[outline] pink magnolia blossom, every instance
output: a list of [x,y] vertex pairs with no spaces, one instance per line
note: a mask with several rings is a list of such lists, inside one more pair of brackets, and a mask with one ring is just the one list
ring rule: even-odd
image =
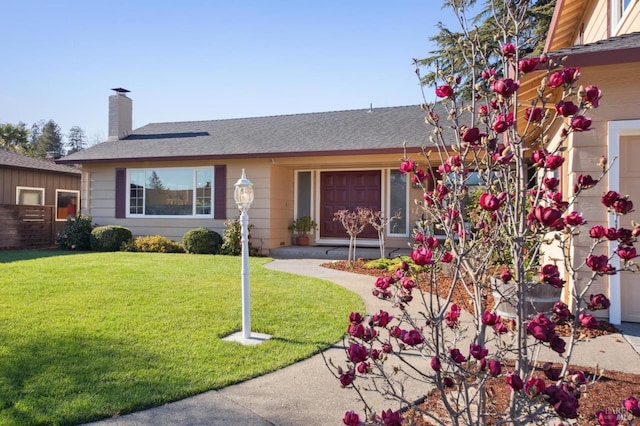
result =
[[636,248],[632,246],[618,246],[617,250],[616,251],[618,255],[622,260],[626,262],[636,257],[637,257],[637,255]]
[[469,352],[471,356],[477,360],[480,360],[484,358],[488,355],[488,349],[487,349],[482,346],[478,344],[472,343],[470,346]]
[[500,208],[502,203],[498,197],[492,194],[484,193],[480,195],[478,202],[480,207],[484,210],[491,211],[495,211]]
[[612,207],[614,202],[618,199],[622,197],[621,196],[618,192],[611,190],[604,194],[601,198],[601,203],[606,207]]
[[542,108],[538,107],[528,107],[525,111],[525,117],[528,121],[532,122],[537,123],[541,122],[544,116],[544,111]]
[[418,330],[413,329],[408,331],[403,331],[401,338],[402,342],[410,346],[415,346],[420,344],[424,342],[424,339],[421,334]]
[[558,178],[550,177],[548,177],[543,179],[543,184],[546,189],[552,191],[556,189],[558,187],[560,182]]
[[519,82],[515,81],[510,78],[505,78],[501,79],[495,80],[492,83],[491,90],[496,93],[505,98],[507,98],[513,95],[519,87]]
[[579,132],[586,131],[590,130],[590,125],[591,127],[592,122],[591,118],[580,115],[579,115],[572,117],[571,124],[571,128],[575,131]]
[[443,86],[438,86],[435,91],[437,96],[443,98],[447,98],[452,97],[453,93],[453,88],[449,85],[441,85]]
[[562,418],[574,419],[578,417],[577,408],[578,410],[579,405],[578,401],[571,388],[565,384],[559,386],[555,384],[551,384],[543,391],[546,397],[546,401],[552,406],[556,414]]
[[589,301],[588,308],[591,310],[602,310],[610,308],[610,300],[603,294],[591,294],[589,297]]
[[590,85],[585,88],[583,94],[583,100],[588,103],[594,108],[597,108],[599,105],[599,100],[601,99],[602,95],[601,91],[596,86]]
[[518,70],[523,73],[528,73],[534,70],[538,64],[540,59],[536,58],[524,58],[526,59],[521,59],[518,64]]
[[595,416],[597,421],[600,426],[615,426],[619,425],[619,421],[617,413],[610,409],[602,409],[596,411]]
[[564,117],[569,117],[574,115],[579,111],[579,106],[570,101],[559,101],[555,106],[556,112],[560,115]]
[[640,417],[640,401],[636,398],[632,396],[631,396],[621,402],[622,408],[625,408],[624,409],[635,417]]
[[501,281],[505,283],[507,283],[512,280],[512,275],[508,268],[506,268],[501,272],[500,277]]
[[486,310],[483,314],[482,316],[482,320],[483,324],[490,326],[492,326],[499,322],[500,322],[500,316],[494,312]]
[[436,356],[435,356],[431,358],[431,363],[430,361],[431,367],[436,372],[441,370],[441,364],[440,359]]
[[450,348],[449,351],[450,356],[453,361],[458,364],[463,362],[467,359],[466,358],[457,348]]
[[581,225],[585,223],[582,213],[574,211],[573,211],[566,216],[564,220],[565,220],[565,224],[569,226],[577,226]]
[[615,269],[608,263],[608,259],[607,255],[596,255],[590,254],[587,258],[585,262],[586,264],[592,271],[610,275],[615,273]]
[[626,197],[621,197],[614,201],[611,207],[616,214],[620,215],[624,215],[629,213],[633,211],[633,202]]
[[359,363],[365,361],[368,357],[369,354],[367,348],[364,346],[356,343],[352,343],[347,350],[347,354],[350,360],[355,363]]
[[489,373],[493,376],[498,376],[501,372],[502,370],[502,366],[500,362],[496,359],[491,359],[488,364]]
[[510,42],[508,42],[503,45],[502,45],[501,49],[502,53],[505,58],[513,58],[516,54],[516,48],[514,44]]
[[411,258],[413,262],[417,265],[422,266],[426,265],[433,264],[432,256],[433,252],[425,247],[418,247],[411,251]]
[[381,416],[382,421],[385,426],[402,426],[402,418],[399,412],[395,412],[389,409],[382,411]]
[[517,373],[513,372],[512,372],[508,374],[507,375],[505,379],[507,383],[514,391],[518,391],[523,389],[523,382],[521,378]]
[[414,170],[415,166],[414,162],[412,160],[408,159],[408,160],[403,161],[400,166],[399,169],[403,174],[406,174],[411,172]]
[[590,229],[589,233],[590,237],[599,239],[604,237],[605,233],[605,229],[603,226],[599,225],[595,225]]
[[546,385],[543,379],[535,377],[528,379],[524,385],[524,391],[529,395],[533,397],[539,395],[546,389]]
[[595,318],[593,315],[582,312],[582,313],[579,314],[579,318],[580,322],[585,328],[590,329],[595,329],[599,327],[599,323]]
[[[353,369],[349,369],[348,371],[344,372],[339,376],[339,380],[343,388],[349,385],[353,382],[353,381],[355,377],[355,370]],[[344,423],[347,424],[349,423]]]

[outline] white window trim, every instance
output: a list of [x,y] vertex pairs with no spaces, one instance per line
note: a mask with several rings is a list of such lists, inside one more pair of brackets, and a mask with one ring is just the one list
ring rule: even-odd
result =
[[[640,120],[621,120],[608,122],[608,148],[607,157],[611,160],[619,157],[620,151],[620,136],[640,135]],[[621,278],[619,274],[609,276],[609,298],[612,302],[609,311],[609,320],[613,325],[621,325]],[[620,172],[619,161],[613,161],[609,170],[608,177],[608,186],[607,190],[613,190],[618,191],[620,184]],[[615,255],[611,260],[612,266],[617,269],[620,267],[620,259]],[[617,247],[617,242],[610,241],[608,247],[609,253],[612,253]],[[609,214],[609,227],[615,227],[615,218]]]
[[19,201],[20,199],[20,193],[22,190],[37,191],[41,193],[41,203],[38,205],[45,205],[45,188],[33,187],[17,186],[16,189],[16,205],[20,205]]
[[61,192],[71,193],[75,193],[76,195],[77,202],[76,207],[76,217],[79,216],[80,212],[80,191],[78,190],[64,189],[56,189],[55,200],[55,213],[55,220],[58,221],[66,221],[66,218],[60,219],[58,217],[58,194]]
[[617,36],[622,26],[629,15],[631,10],[636,2],[636,0],[630,0],[628,6],[622,10],[620,9],[624,7],[622,3],[625,0],[615,0],[611,2],[611,16],[613,32],[610,36]]
[[[192,167],[186,166],[184,167],[160,167],[138,168],[127,168],[126,173],[126,218],[138,219],[143,218],[164,218],[171,219],[175,218],[190,219],[210,219],[214,218],[215,200],[215,166],[194,166]],[[195,214],[195,205],[196,195],[193,196],[194,203],[192,206],[192,215],[148,215],[144,214],[144,204],[142,214],[130,214],[130,185],[131,173],[144,171],[145,172],[152,170],[192,170],[193,186],[194,192],[197,184],[197,170],[211,170],[211,209],[209,214]],[[146,193],[146,186],[142,191]]]
[[[386,236],[393,237],[409,237],[410,221],[410,196],[411,180],[407,174],[405,189],[405,199],[404,214],[406,215],[405,222],[405,229],[403,233],[391,233],[391,221],[385,228]],[[386,210],[390,216],[394,213],[391,208],[391,174],[393,169],[387,169],[385,174],[384,172],[383,186],[387,185],[385,189],[386,197]]]

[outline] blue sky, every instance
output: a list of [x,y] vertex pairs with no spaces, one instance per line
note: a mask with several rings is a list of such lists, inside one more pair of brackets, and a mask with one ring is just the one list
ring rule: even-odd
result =
[[10,0],[3,4],[3,24],[0,28],[4,59],[0,76],[0,123],[12,123],[54,119],[66,134],[71,126],[80,126],[93,143],[98,135],[106,139],[110,88],[122,87],[132,91],[134,128],[154,122],[204,120],[354,109],[416,104],[421,101],[420,89],[411,64],[413,58],[423,58],[432,47],[427,39],[437,33],[436,23],[441,20],[455,29],[450,10],[441,10],[441,0],[362,1],[358,0],[289,1],[281,0],[185,0],[181,1],[113,0]]

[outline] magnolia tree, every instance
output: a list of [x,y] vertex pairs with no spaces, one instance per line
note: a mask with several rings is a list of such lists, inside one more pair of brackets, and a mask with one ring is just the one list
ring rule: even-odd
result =
[[357,236],[362,233],[367,225],[372,226],[376,231],[378,235],[379,246],[381,258],[385,258],[385,230],[388,225],[395,220],[401,218],[401,210],[396,211],[393,216],[387,218],[383,216],[381,211],[376,211],[369,208],[358,207],[354,210],[341,209],[334,213],[334,221],[339,221],[343,226],[350,239],[348,257],[347,263],[352,263],[355,259],[355,253],[357,242]]
[[[592,292],[593,283],[603,276],[636,269],[634,244],[640,229],[634,225],[625,228],[621,220],[634,208],[630,199],[612,190],[601,196],[604,223],[605,211],[617,218],[615,228],[587,224],[575,201],[586,192],[593,192],[610,167],[603,156],[595,174],[576,176],[576,184],[563,191],[558,175],[565,161],[563,153],[574,134],[592,130],[588,110],[598,107],[602,94],[596,86],[580,84],[580,68],[564,67],[561,59],[521,57],[519,30],[527,2],[508,2],[509,26],[498,20],[495,46],[478,43],[463,26],[466,68],[440,72],[442,81],[435,89],[436,103],[422,105],[431,135],[431,146],[414,159],[407,155],[398,168],[423,188],[423,198],[417,201],[425,219],[416,227],[411,258],[398,267],[394,276],[377,278],[372,295],[388,301],[390,308],[369,316],[352,312],[345,338],[346,360],[330,364],[342,387],[353,388],[362,399],[364,410],[345,413],[344,424],[402,424],[408,409],[419,412],[435,424],[547,424],[554,419],[577,419],[580,395],[588,384],[586,373],[569,369],[572,353],[577,350],[576,329],[598,327],[594,311],[610,308],[606,295]],[[549,311],[532,312],[526,300],[539,288],[563,289],[564,295]],[[512,393],[507,410],[496,410],[491,403],[488,382],[492,377],[507,381]],[[520,82],[527,73],[538,81],[533,100],[520,94]],[[438,392],[441,402],[439,409],[424,409],[419,398],[429,391]],[[573,258],[570,254],[578,236],[592,241],[583,258]],[[452,282],[447,297],[435,297],[443,270],[448,271]],[[472,302],[470,312],[464,312],[452,299],[460,291]],[[372,406],[368,390],[394,401],[385,407]],[[501,318],[492,299],[512,306],[512,318]],[[622,406],[632,415],[640,415],[638,401],[630,396]],[[474,82],[470,101],[461,99],[461,81]],[[602,410],[596,417],[601,424],[616,424],[615,414]],[[569,324],[570,336],[561,336],[555,328],[558,323]],[[550,251],[565,253],[560,263],[548,261]],[[501,67],[487,69],[491,55],[500,57]],[[611,241],[618,243],[616,251],[606,251]],[[619,269],[611,265],[615,255],[621,260]],[[462,80],[458,72],[470,73]]]

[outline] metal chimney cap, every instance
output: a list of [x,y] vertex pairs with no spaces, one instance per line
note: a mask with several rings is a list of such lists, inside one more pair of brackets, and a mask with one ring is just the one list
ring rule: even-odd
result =
[[113,88],[110,90],[112,90],[120,94],[125,94],[130,92],[129,90],[122,88]]

